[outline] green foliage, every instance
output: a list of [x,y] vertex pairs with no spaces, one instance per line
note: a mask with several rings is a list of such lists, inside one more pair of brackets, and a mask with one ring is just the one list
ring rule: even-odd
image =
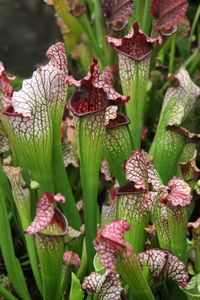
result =
[[71,287],[70,291],[69,300],[82,300],[84,296],[83,290],[81,288],[81,284],[79,280],[73,272],[72,274],[72,280]]
[[[200,60],[200,5],[189,4],[188,20],[184,19],[187,6],[187,0],[173,1],[135,0],[133,10],[133,1],[67,0],[46,0],[54,9],[64,42],[52,45],[46,53],[50,63],[35,70],[32,78],[24,81],[18,75],[14,81],[13,74],[8,75],[0,63],[0,259],[1,271],[9,277],[12,289],[0,280],[0,298],[9,300],[22,299],[67,300],[98,299],[117,300],[127,296],[129,300],[200,299],[200,215],[195,203],[200,194],[199,187],[200,171],[194,163],[199,161],[199,104],[196,99],[200,96],[200,73],[198,67]],[[110,113],[108,108],[116,105],[119,113]],[[130,168],[126,166],[127,160],[134,158]],[[67,74],[74,74],[74,78],[84,78],[78,82]],[[116,122],[119,115],[124,117],[123,122]],[[101,167],[101,161],[106,160],[106,168]],[[167,79],[167,73],[175,73],[169,76],[170,84]],[[193,275],[188,283],[188,273]],[[89,68],[93,57],[97,58]],[[169,184],[172,178],[175,186]],[[177,166],[181,160],[182,168]],[[188,132],[194,129],[195,133]]]

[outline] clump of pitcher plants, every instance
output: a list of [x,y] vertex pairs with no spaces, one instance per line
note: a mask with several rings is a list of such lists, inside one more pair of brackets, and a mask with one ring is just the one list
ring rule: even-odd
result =
[[[200,12],[199,6],[190,30],[187,15],[189,5],[186,0],[169,1],[165,0],[120,0],[85,1],[71,0],[44,0],[47,4],[53,6],[57,23],[61,30],[63,41],[50,46],[46,53],[47,63],[37,68],[30,79],[25,79],[19,89],[14,90],[15,75],[10,77],[0,61],[0,263],[0,299],[22,299],[69,300],[93,299],[108,300],[127,299],[131,300],[200,299],[200,216],[199,212],[200,172],[198,165],[198,143],[200,139],[197,114],[199,97],[198,76],[191,78],[199,61],[199,29],[197,25]],[[182,57],[181,47],[184,43],[188,56],[186,62]],[[184,30],[190,32],[187,45],[187,36],[183,35]],[[180,58],[176,60],[177,48]]]

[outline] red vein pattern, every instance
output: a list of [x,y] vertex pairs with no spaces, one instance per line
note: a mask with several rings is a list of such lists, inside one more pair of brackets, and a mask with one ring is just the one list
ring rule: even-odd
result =
[[173,280],[179,285],[182,287],[186,286],[189,279],[188,273],[186,272],[186,268],[184,263],[179,260],[176,256],[172,254],[168,251],[159,249],[150,249],[144,252],[143,252],[138,255],[138,258],[141,264],[142,264],[143,261],[146,261],[149,269],[150,275],[150,279],[155,280],[160,280],[160,281],[169,279]]
[[144,34],[139,28],[138,22],[134,23],[131,30],[127,35],[122,38],[118,39],[110,37],[107,37],[108,43],[110,43],[119,53],[132,59],[138,61],[142,60],[147,57],[152,53],[153,49],[153,44],[161,41],[158,39],[153,39]]
[[117,274],[113,272],[109,271],[105,271],[104,275],[100,275],[96,272],[92,272],[88,277],[85,277],[83,282],[82,287],[88,294],[96,293],[98,297],[99,300],[106,300],[104,299],[111,300],[120,300],[121,298],[122,287]]
[[111,224],[104,225],[106,226],[101,230],[98,233],[94,243],[96,249],[100,256],[100,260],[103,265],[108,269],[114,271],[116,267],[116,262],[118,255],[122,255],[124,257],[129,257],[133,253],[133,249],[131,245],[124,239],[124,235],[125,231],[128,231],[130,227],[129,223],[125,220],[121,219],[116,219],[118,220],[114,220]]
[[25,230],[26,233],[31,234],[35,234],[40,232],[48,226],[52,221],[54,217],[55,213],[54,201],[60,202],[62,203],[64,198],[61,194],[53,195],[52,193],[48,193],[46,192],[45,194],[44,192],[38,202],[36,213],[36,215],[30,226]]
[[77,86],[77,90],[74,94],[69,101],[69,107],[75,115],[81,116],[103,110],[109,105],[109,100],[116,101],[116,104],[124,103],[129,100],[129,97],[124,96],[115,91],[115,90],[111,84],[110,78],[106,71],[105,75],[100,73],[98,62],[98,60],[94,58],[92,63],[90,67],[90,70],[86,76],[82,79],[78,81],[71,76],[67,77],[66,82],[67,84]]
[[65,264],[75,267],[76,269],[80,268],[81,264],[81,261],[77,253],[76,253],[72,251],[66,251],[63,256],[63,260]]
[[118,31],[122,30],[126,25],[128,23],[128,19],[130,18],[133,13],[134,9],[134,5],[133,0],[102,0],[102,6],[105,19],[106,23],[107,26],[111,26],[112,30]]
[[150,10],[151,14],[154,16],[155,20],[155,27],[157,31],[161,31],[161,33],[168,34],[173,33],[174,31],[174,27],[177,27],[182,20],[184,19],[185,15],[186,12],[188,8],[188,4],[187,0],[176,0],[178,1],[170,0],[152,0]]

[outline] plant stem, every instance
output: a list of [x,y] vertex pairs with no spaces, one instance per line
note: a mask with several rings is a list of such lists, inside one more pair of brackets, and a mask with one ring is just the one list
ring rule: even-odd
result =
[[119,274],[120,274],[122,278],[129,286],[132,291],[133,298],[131,299],[138,300],[155,300],[150,288],[144,277],[139,263],[134,253],[133,255],[130,259],[126,260],[127,259],[121,259],[117,261],[117,270]]
[[183,64],[184,67],[186,68],[191,65],[191,64],[195,59],[196,61],[196,58],[200,52],[200,49],[197,49]]
[[4,286],[0,285],[0,295],[3,296],[3,299],[10,300],[17,300],[17,298],[8,291]]
[[169,47],[170,41],[169,37],[168,39],[164,39],[163,43],[160,45],[161,44],[157,44],[154,46],[154,50],[151,56],[150,70],[152,70],[155,66],[156,59],[158,56],[161,50],[163,49],[163,59],[167,52]]
[[196,13],[193,19],[193,21],[190,33],[188,40],[189,40],[189,45],[188,47],[190,52],[191,48],[192,40],[195,29],[198,23],[198,21],[200,17],[200,6],[199,4],[197,11],[196,9]]
[[142,21],[142,27],[143,31],[147,34],[149,34],[151,23],[152,18],[149,13],[150,0],[145,0],[144,9]]
[[188,71],[190,75],[193,74],[193,73],[196,69],[200,62],[200,50],[197,55],[189,67],[188,66]]
[[82,282],[85,276],[86,276],[88,264],[87,254],[86,247],[85,238],[83,242],[83,247],[81,259],[81,265],[77,273],[77,278]]
[[170,51],[169,66],[169,73],[173,73],[174,69],[174,60],[175,56],[176,42],[176,34],[173,34],[171,40],[171,47]]
[[52,155],[53,159],[52,165],[53,163],[53,169],[55,189],[57,193],[61,193],[65,196],[66,200],[64,204],[61,205],[63,211],[67,217],[69,224],[76,229],[79,230],[81,225],[81,221],[79,213],[77,209],[75,199],[72,192],[68,176],[65,170],[62,150],[61,143],[60,126],[63,113],[63,110],[60,110],[60,116],[58,116],[59,113],[57,108],[56,115],[55,119],[54,117],[53,130],[53,151]]
[[96,32],[97,39],[101,48],[105,51],[108,47],[108,45],[106,41],[106,37],[105,30],[103,22],[103,18],[101,6],[100,0],[95,0],[94,3],[95,18]]
[[143,11],[142,7],[143,9],[143,5],[141,5],[141,0],[136,0],[134,1],[135,5],[135,11],[134,20],[138,22],[140,22],[141,19],[142,21],[142,15]]

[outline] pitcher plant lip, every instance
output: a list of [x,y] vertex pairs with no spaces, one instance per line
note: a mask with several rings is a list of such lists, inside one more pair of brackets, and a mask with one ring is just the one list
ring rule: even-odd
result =
[[195,230],[200,229],[200,216],[196,221],[192,222],[190,222],[188,223],[188,227],[195,231]]
[[164,188],[164,186],[157,172],[152,163],[150,158],[147,153],[142,150],[133,150],[130,157],[129,158],[124,164],[124,166],[126,170],[126,179],[134,183],[134,185],[136,189],[153,190],[157,191]]
[[200,134],[191,132],[185,128],[181,126],[172,125],[168,125],[166,129],[176,133],[183,136],[187,141],[189,143],[196,143],[200,141]]
[[[5,108],[3,113],[8,116],[30,118],[34,115],[34,110],[39,109],[37,105],[38,103],[40,106],[44,103],[39,102],[31,103],[28,100],[32,99],[31,96],[36,97],[36,92],[40,93],[40,96],[45,99],[47,98],[50,103],[54,101],[56,97],[59,98],[59,97],[64,98],[64,92],[65,88],[64,81],[65,77],[68,73],[68,66],[65,52],[64,43],[59,42],[51,46],[50,46],[46,53],[46,55],[49,61],[45,66],[38,67],[36,71],[33,72],[33,76],[29,79],[25,79],[23,82],[22,87],[19,91],[15,91],[10,94],[10,101]],[[40,83],[44,85],[43,90],[47,89],[54,88],[49,96],[41,90],[39,90]],[[50,78],[53,74],[55,78]],[[49,83],[48,79],[53,81]]]
[[108,43],[112,45],[116,50],[118,52],[122,55],[126,56],[136,61],[140,61],[144,59],[149,56],[152,53],[153,49],[153,44],[156,42],[160,43],[160,40],[156,38],[157,39],[153,39],[149,37],[145,34],[139,29],[139,23],[135,22],[132,27],[132,28],[129,33],[125,36],[119,39],[110,37],[109,36],[107,37]]
[[26,183],[23,178],[22,174],[23,170],[21,167],[7,166],[3,166],[3,170],[6,175],[8,178],[10,182],[13,186],[12,188],[14,193],[15,187],[14,189],[15,184],[17,186],[16,193],[19,197],[19,198],[23,198],[24,195],[29,195],[30,191],[27,186]]
[[136,189],[140,189],[140,188],[144,189],[148,189],[148,177],[147,164],[147,160],[145,156],[145,152],[142,150],[133,150],[130,157],[129,158],[124,164],[124,165],[126,172],[126,179],[133,182]]
[[[130,229],[130,225],[126,220],[122,219],[115,219],[111,224],[105,225],[105,227],[98,232],[96,239],[96,241],[104,240],[104,239],[109,241],[115,245],[120,247],[121,248],[125,248],[127,247],[127,243],[123,236],[123,234],[124,232],[129,230]],[[109,235],[112,231],[113,235]]]
[[[54,202],[58,202],[63,203],[63,197],[60,193],[55,195],[51,193],[47,192],[44,193],[43,193],[38,202],[37,206],[36,215],[34,219],[27,229],[26,228],[25,233],[34,235],[36,234],[40,234],[46,236],[63,236],[67,234],[68,227],[68,223],[66,218],[59,209],[54,206]],[[46,228],[50,225],[50,226],[55,224],[57,225],[61,228],[62,232],[60,233],[49,233],[44,232]]]
[[116,105],[111,105],[106,108],[105,117],[105,124],[104,122],[105,127],[109,124],[110,120],[115,120],[117,116],[117,114],[118,106]]
[[181,67],[177,73],[176,75],[172,74],[169,74],[168,77],[171,82],[176,84],[173,84],[168,88],[164,97],[162,111],[163,111],[170,100],[170,99],[175,98],[177,99],[177,106],[178,104],[182,104],[181,111],[179,107],[178,108],[178,114],[173,114],[170,117],[167,125],[173,128],[172,126],[174,125],[179,127],[186,118],[193,107],[196,101],[196,99],[200,94],[200,89],[191,79],[189,74],[185,68]]
[[4,109],[3,114],[9,116],[13,117],[17,117],[24,118],[22,117],[26,118],[30,118],[31,117],[27,117],[22,114],[24,113],[19,113],[15,111],[14,110],[13,105],[12,107],[12,103],[11,105],[7,106],[5,110]]
[[4,67],[3,63],[0,60],[0,85],[3,92],[8,95],[12,94],[13,88],[12,90],[11,82],[17,77],[13,76],[11,77],[7,75],[7,74]]
[[11,98],[13,93],[13,88],[11,84],[12,81],[15,80],[15,76],[11,77],[8,76],[5,70],[3,63],[0,60],[0,100],[1,98],[0,102],[2,103],[0,103],[3,108],[3,109],[8,106],[9,106],[11,102]]
[[110,271],[106,271],[103,275],[100,275],[100,274],[96,272],[92,272],[89,276],[85,277],[82,284],[82,287],[88,294],[95,293],[98,295],[98,299],[103,299],[106,294],[106,300],[121,300],[121,293],[123,290],[121,283],[118,277],[120,277],[114,272]]
[[21,167],[7,166],[3,166],[3,170],[9,179],[15,183],[20,183],[20,185],[24,188],[26,188],[26,184],[24,180],[23,181],[22,173],[23,169]]
[[168,183],[169,193],[166,197],[160,199],[161,204],[162,203],[165,203],[171,207],[184,207],[190,205],[192,200],[191,191],[191,190],[188,184],[182,179],[174,176]]
[[[179,88],[180,88],[184,91],[187,91],[189,83],[190,85],[191,83],[191,89],[193,89],[192,101],[192,105],[194,101],[195,103],[195,97],[196,97],[200,96],[200,88],[192,81],[188,72],[185,67],[181,67],[176,74],[168,74],[168,78],[171,84],[170,85],[168,89],[168,93],[172,93],[175,90]],[[168,101],[166,100],[168,99],[164,99],[164,102]]]
[[100,257],[100,261],[104,266],[106,268],[110,270],[115,271],[116,267],[116,254],[117,256],[119,252],[120,253],[124,256],[128,256],[127,257],[131,256],[134,252],[134,250],[131,245],[126,241],[124,237],[124,233],[130,229],[130,225],[126,220],[122,219],[116,219],[111,223],[104,226],[98,233],[95,240],[94,241],[94,245],[97,252],[99,253]]
[[152,275],[153,279],[159,279],[159,275],[161,279],[171,279],[175,281],[176,283],[182,287],[186,286],[189,279],[188,273],[186,271],[186,267],[184,263],[178,259],[178,257],[174,255],[169,251],[155,248],[151,249],[149,249],[142,253],[138,254],[138,258],[141,264],[142,264],[143,261],[146,261],[149,268],[150,277]]
[[134,9],[134,4],[133,0],[119,0],[115,1],[109,0],[103,0],[102,3],[102,7],[105,19],[107,25],[111,26],[112,30],[117,31],[119,31],[123,29],[127,24],[129,19],[133,13]]
[[154,24],[156,31],[160,31],[162,35],[167,35],[167,36],[172,34],[176,31],[179,24],[184,18],[186,12],[188,8],[188,4],[186,0],[176,0],[178,1],[170,0],[171,1],[165,0],[152,0],[150,8],[150,11],[152,15],[155,19],[155,23]]
[[[200,176],[200,170],[197,166],[196,163],[197,153],[197,149],[196,151],[195,149],[194,154],[191,159],[184,162],[179,162],[178,164],[180,168],[181,172],[183,176],[186,175],[187,175],[187,173],[192,171],[191,178],[188,180],[198,179]],[[187,183],[187,178],[186,181]]]
[[106,126],[107,130],[108,129],[116,128],[121,126],[128,125],[130,122],[129,118],[123,114],[121,113],[117,113],[117,117],[114,119],[110,119],[108,124]]
[[73,251],[66,251],[65,253],[64,251],[63,258],[63,262],[68,265],[75,267],[77,269],[79,269],[81,265],[81,260],[77,253],[76,253]]
[[113,180],[112,175],[110,170],[108,161],[105,159],[104,158],[101,162],[100,172],[102,176],[104,181],[112,182]]
[[109,106],[109,103],[115,102],[115,105],[124,103],[128,101],[130,97],[124,96],[115,91],[112,85],[106,71],[105,75],[100,73],[98,62],[98,60],[94,57],[88,73],[84,78],[78,81],[71,76],[66,77],[66,83],[70,85],[74,85],[77,89],[69,100],[68,103],[69,108],[73,113],[75,115],[80,117],[104,110]]
[[71,10],[71,14],[75,17],[79,17],[85,13],[86,11],[86,6],[82,4],[79,4],[77,0],[68,0],[68,4],[69,4]]
[[[43,232],[43,231],[36,233],[40,235],[40,236],[49,237],[65,237],[63,236],[67,235],[68,229],[68,222],[65,216],[59,209],[55,207],[55,210],[54,215],[52,219],[51,223],[49,223],[49,226],[54,225],[55,225],[59,226],[62,231],[62,232],[57,233],[53,233]],[[44,230],[46,229],[45,227]]]
[[137,189],[134,184],[134,182],[129,182],[119,187],[116,191],[116,195],[120,196],[121,195],[132,194],[136,194],[145,193],[146,191],[146,189],[141,188]]

